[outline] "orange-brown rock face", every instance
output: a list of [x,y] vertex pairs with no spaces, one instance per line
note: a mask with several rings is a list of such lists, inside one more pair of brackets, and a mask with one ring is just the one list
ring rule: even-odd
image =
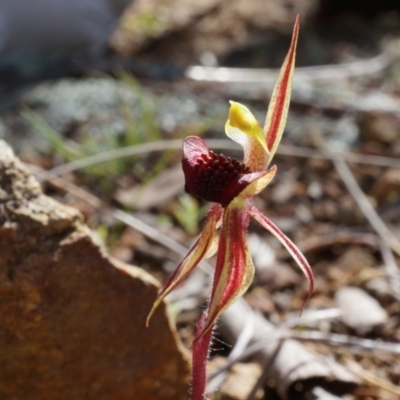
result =
[[126,265],[110,258],[93,240],[90,231],[82,222],[78,211],[64,206],[43,195],[38,184],[4,142],[0,142],[0,399],[5,400],[17,399],[46,400],[114,399],[121,400],[181,400],[188,398],[188,363],[179,349],[176,333],[170,325],[163,306],[155,315],[149,328],[145,329],[145,319],[155,298],[157,290],[152,278],[138,268]]

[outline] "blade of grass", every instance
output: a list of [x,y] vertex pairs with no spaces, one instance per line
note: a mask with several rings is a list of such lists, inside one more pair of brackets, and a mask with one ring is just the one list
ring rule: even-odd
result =
[[30,123],[33,128],[48,141],[53,151],[59,156],[67,161],[71,161],[76,159],[83,155],[76,143],[71,143],[56,131],[40,116],[31,110],[27,106],[22,108],[21,115],[26,121]]

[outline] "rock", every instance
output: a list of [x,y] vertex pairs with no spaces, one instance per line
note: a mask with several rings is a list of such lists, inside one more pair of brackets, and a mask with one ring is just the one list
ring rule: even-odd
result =
[[[224,400],[243,400],[247,399],[261,374],[261,368],[259,364],[255,363],[236,363],[233,367],[225,383],[222,385],[221,390]],[[264,392],[261,388],[255,396],[255,399],[262,399]]]
[[342,319],[345,324],[355,330],[357,333],[362,334],[370,332],[375,327],[381,326],[388,321],[388,314],[376,300],[363,290],[355,287],[345,287],[340,289],[336,293],[335,298],[342,312]]
[[0,140],[0,274],[0,361],[0,398],[5,400],[18,399],[62,400],[101,399],[187,399],[188,363],[180,348],[175,329],[171,325],[163,307],[155,314],[149,329],[145,328],[145,318],[155,298],[157,289],[153,279],[138,268],[127,265],[110,258],[94,240],[90,231],[83,223],[81,216],[75,209],[66,207],[43,195],[39,185],[5,143]]
[[371,191],[371,195],[377,200],[378,204],[381,204],[388,200],[393,202],[398,200],[400,189],[400,175],[398,169],[394,168],[389,168],[381,174],[379,178],[376,181]]
[[[262,373],[262,367],[257,363],[246,363],[236,362],[229,371],[226,379],[218,390],[214,395],[215,400],[247,400]],[[217,357],[212,359],[209,366],[209,371],[214,372],[225,365],[227,361],[222,357]],[[264,398],[264,391],[261,387],[255,395],[254,400],[258,400]]]
[[109,38],[116,28],[123,11],[134,0],[83,0],[79,1],[47,0],[17,0],[13,1],[1,1],[0,9],[0,111],[6,110],[14,105],[19,99],[20,94],[31,85],[42,80],[59,78],[75,72],[93,70],[103,59],[106,52]]
[[[195,2],[188,0],[136,0],[133,6],[127,9],[122,23],[111,41],[112,48],[121,55],[139,54],[143,49],[146,55],[155,56],[164,61],[172,61],[181,65],[197,64],[201,60],[220,58],[232,51],[264,37],[269,30],[281,31],[290,35],[295,17],[299,13],[305,20],[314,14],[318,6],[318,2],[314,0],[290,0],[283,2],[279,0],[273,0],[266,2],[260,2],[256,0],[231,0],[228,7],[219,0],[204,0],[200,2]],[[146,21],[146,29],[141,28]]]
[[400,132],[399,127],[399,121],[397,117],[386,112],[374,111],[369,111],[361,114],[359,122],[360,131],[360,135],[363,140],[374,140],[382,143],[389,144],[393,144],[398,137]]
[[[133,0],[84,0],[77,2],[66,2],[62,0],[35,0],[33,8],[29,0],[15,0],[11,2],[1,2],[0,15],[0,30],[3,34],[0,43],[0,53],[3,62],[8,56],[15,62],[23,64],[24,58],[33,56],[42,57],[42,62],[56,57],[60,54],[72,54],[76,52],[88,51],[92,52],[99,48],[105,47],[108,39],[118,24],[119,19],[127,5],[131,4]],[[32,68],[31,64],[23,68]]]

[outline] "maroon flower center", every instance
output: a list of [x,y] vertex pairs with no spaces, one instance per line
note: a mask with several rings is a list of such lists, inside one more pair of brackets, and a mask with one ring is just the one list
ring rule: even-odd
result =
[[221,199],[225,197],[224,193],[236,179],[236,182],[241,175],[251,173],[251,170],[245,165],[234,159],[221,154],[217,155],[212,150],[207,154],[202,154],[196,161],[194,168],[196,172],[194,175],[194,184],[189,187],[195,188],[195,193],[191,193],[187,184],[185,188],[188,192],[204,200],[212,202],[221,202]]

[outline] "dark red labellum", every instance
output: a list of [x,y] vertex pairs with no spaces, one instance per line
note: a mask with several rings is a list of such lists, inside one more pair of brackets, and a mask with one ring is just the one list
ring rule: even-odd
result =
[[227,157],[222,154],[218,155],[208,149],[202,139],[193,136],[186,139],[184,143],[184,156],[182,161],[185,178],[185,189],[189,194],[207,201],[218,203],[226,207],[233,199],[249,182],[240,179],[247,174],[251,174],[251,170],[247,166],[233,158]]
[[219,202],[225,189],[233,182],[237,180],[239,176],[251,172],[248,167],[234,159],[223,155],[217,155],[210,150],[209,154],[203,154],[195,166],[197,174],[195,180],[195,184],[197,191],[196,196],[207,201],[214,202]]

